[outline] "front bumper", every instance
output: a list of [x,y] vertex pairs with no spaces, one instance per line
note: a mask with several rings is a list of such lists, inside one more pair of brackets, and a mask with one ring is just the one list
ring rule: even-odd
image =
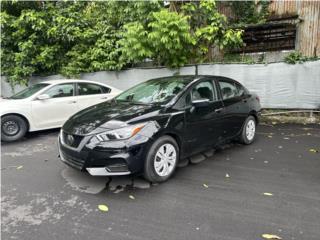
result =
[[140,173],[143,169],[146,150],[150,139],[146,139],[145,137],[137,136],[133,139],[125,141],[111,141],[102,145],[92,147],[87,144],[91,137],[87,136],[83,137],[78,146],[72,147],[64,142],[62,131],[61,132],[58,140],[59,150],[59,154],[61,161],[73,168],[82,171],[87,171],[90,175],[97,176],[104,176],[127,175],[136,173]]

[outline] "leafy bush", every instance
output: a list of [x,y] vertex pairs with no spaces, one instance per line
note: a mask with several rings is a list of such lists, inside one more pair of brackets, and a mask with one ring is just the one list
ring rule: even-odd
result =
[[83,2],[79,1],[71,2],[64,1],[52,2],[47,1],[25,2],[11,1],[13,2],[2,2],[1,17],[1,42],[2,46],[1,53],[1,63],[2,75],[7,75],[11,84],[27,84],[30,75],[36,75],[60,73],[66,76],[76,76],[83,72],[88,72],[104,70],[121,70],[127,62],[121,61],[121,50],[119,46],[124,24],[133,21],[146,21],[150,12],[157,11],[161,8],[161,3],[156,1],[146,2],[119,2],[115,1],[101,2]]
[[161,65],[165,65],[173,68],[182,66],[188,62],[188,58],[190,54],[190,46],[194,45],[195,41],[190,33],[190,28],[187,21],[187,18],[175,12],[170,12],[167,10],[162,10],[159,12],[154,12],[152,15],[152,20],[145,26],[138,22],[136,22],[125,25],[126,32],[125,32],[124,37],[121,43],[123,53],[123,57],[129,61],[135,62],[144,60],[146,58],[150,58],[155,60]]
[[251,24],[257,24],[264,23],[269,15],[269,5],[271,1],[267,0],[263,0],[253,1],[249,0],[251,1],[232,1],[230,2],[231,8],[234,14],[235,15],[233,19],[232,24],[236,26],[241,27]]
[[316,57],[311,57],[303,56],[300,52],[296,51],[292,52],[288,55],[285,57],[284,61],[289,64],[304,63],[302,62],[311,61],[317,60],[320,58]]
[[214,1],[203,0],[199,2],[192,2],[182,5],[180,13],[163,10],[159,12],[154,12],[148,23],[144,24],[139,22],[131,23],[125,26],[126,31],[123,36],[122,47],[125,58],[130,61],[141,61],[146,58],[150,58],[154,60],[159,64],[163,64],[170,67],[178,67],[191,62],[196,63],[213,60],[208,58],[207,54],[210,48],[217,47],[221,49],[237,47],[242,45],[242,30],[229,28],[226,17],[218,12]]
[[199,2],[181,3],[182,7],[178,12],[172,12],[165,8],[162,1],[107,1],[103,2],[87,1],[6,1],[2,2],[1,15],[1,63],[2,75],[6,75],[12,84],[27,84],[29,77],[35,75],[62,74],[69,77],[77,76],[81,73],[106,70],[120,70],[149,58],[158,64],[170,67],[179,67],[189,63],[195,63],[209,60],[207,54],[211,47],[228,48],[242,45],[241,35],[243,31],[235,29],[230,29],[224,15],[218,13],[214,1],[203,0]]
[[208,54],[209,49],[215,46],[221,49],[238,47],[243,44],[242,38],[241,38],[243,31],[239,29],[231,29],[228,25],[226,17],[218,12],[215,1],[205,0],[198,2],[191,2],[186,4],[182,6],[182,12],[188,16],[190,27],[191,25],[191,32],[194,33],[196,41],[195,47],[193,51],[195,55],[196,62],[209,61],[213,59],[208,59],[207,52]]

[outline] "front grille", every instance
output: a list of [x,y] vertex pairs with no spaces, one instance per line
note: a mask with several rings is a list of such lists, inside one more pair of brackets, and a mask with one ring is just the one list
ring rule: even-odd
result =
[[64,132],[62,133],[63,141],[63,142],[67,145],[71,147],[77,148],[82,140],[83,138],[83,136],[76,135],[72,134],[68,134]]
[[78,158],[72,156],[62,151],[60,151],[61,159],[63,159],[65,163],[66,163],[71,166],[80,170],[83,168],[85,161],[85,160]]

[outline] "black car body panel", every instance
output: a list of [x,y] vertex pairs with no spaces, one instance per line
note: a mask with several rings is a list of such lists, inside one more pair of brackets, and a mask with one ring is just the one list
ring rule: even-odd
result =
[[[152,143],[159,137],[165,135],[171,135],[177,142],[180,149],[180,158],[184,158],[235,137],[239,134],[246,119],[249,115],[253,115],[257,120],[261,109],[257,96],[251,93],[234,80],[222,77],[210,76],[180,76],[189,79],[184,88],[165,104],[144,104],[111,100],[90,107],[75,114],[63,125],[59,139],[59,149],[62,160],[71,167],[81,170],[92,168],[106,168],[108,172],[117,175],[117,173],[139,173],[143,171],[145,157]],[[195,107],[188,99],[192,88],[203,81],[209,82],[216,89],[217,101],[211,101],[200,107]],[[129,139],[98,142],[92,140],[97,134],[111,130],[117,129],[139,123],[145,123],[144,127],[135,135]],[[235,84],[239,84],[242,88],[243,93],[241,96],[223,100],[223,94],[219,84],[219,79]]]

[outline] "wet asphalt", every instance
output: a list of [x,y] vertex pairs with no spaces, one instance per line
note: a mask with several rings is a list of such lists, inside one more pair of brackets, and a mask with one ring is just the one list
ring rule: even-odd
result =
[[[151,240],[175,239],[188,240],[208,239],[227,240],[251,240],[263,239],[261,234],[274,234],[286,240],[320,240],[320,125],[286,125],[262,125],[258,127],[258,134],[255,142],[248,146],[233,143],[224,146],[212,156],[196,158],[204,161],[179,168],[173,178],[164,184],[152,185],[139,178],[121,177],[123,178],[92,177],[69,168],[59,161],[56,142],[59,130],[53,130],[29,134],[24,140],[15,143],[2,144],[1,161],[1,239],[46,240],[60,239],[65,240],[79,239],[110,240],[142,239]],[[97,209],[100,204],[108,206],[108,211],[104,212]]]

